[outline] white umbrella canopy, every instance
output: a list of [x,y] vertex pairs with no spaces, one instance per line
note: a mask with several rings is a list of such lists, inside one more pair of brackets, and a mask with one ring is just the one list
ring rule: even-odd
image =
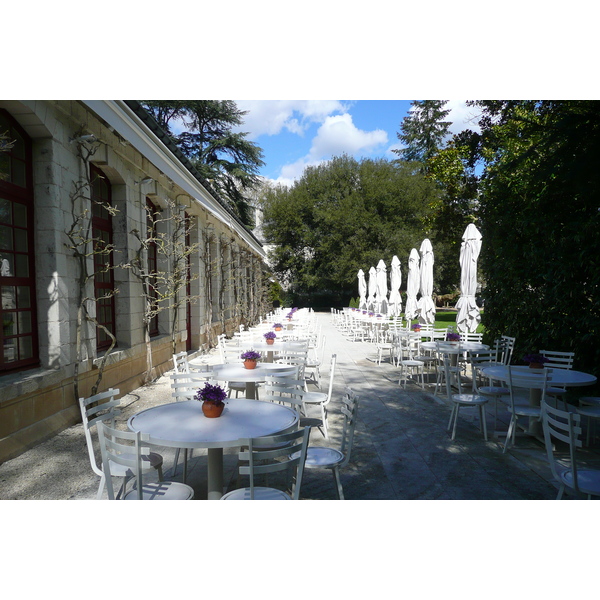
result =
[[367,310],[373,311],[375,307],[377,283],[376,278],[376,269],[372,266],[369,271],[368,291],[367,306]]
[[420,285],[420,258],[417,250],[413,248],[410,253],[408,263],[407,295],[407,299],[405,309],[405,317],[408,322],[418,317],[418,309],[417,296]]
[[388,314],[395,317],[401,313],[402,304],[401,303],[400,289],[402,278],[399,258],[394,254],[391,264],[390,283],[390,290]]
[[362,269],[359,269],[357,276],[358,277],[359,297],[359,308],[366,311],[367,305],[367,285],[365,279],[365,275]]
[[461,277],[461,295],[456,305],[457,311],[457,327],[458,331],[467,332],[475,332],[481,320],[480,311],[475,300],[475,295],[477,288],[477,263],[481,248],[481,241],[482,237],[476,226],[471,223],[467,227],[463,235],[460,253]]
[[435,321],[436,308],[432,298],[433,288],[433,270],[434,258],[432,246],[429,239],[424,239],[420,248],[421,259],[420,268],[420,290],[421,296],[418,302],[419,322],[426,324],[433,324]]
[[377,286],[377,298],[375,311],[382,314],[386,315],[388,311],[388,307],[387,296],[388,292],[387,279],[387,268],[383,260],[380,260],[377,266],[376,272]]

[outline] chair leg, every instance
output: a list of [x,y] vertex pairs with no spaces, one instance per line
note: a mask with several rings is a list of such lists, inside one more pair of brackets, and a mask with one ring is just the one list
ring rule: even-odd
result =
[[97,494],[96,499],[101,499],[105,486],[106,482],[104,473],[101,477]]
[[180,453],[180,449],[178,448],[177,447],[175,454],[173,469],[173,473],[172,475],[173,477],[176,475],[179,457]]
[[460,405],[458,404],[456,404],[456,409],[454,423],[451,439],[454,440],[457,426],[457,424],[459,409]]
[[336,496],[338,500],[344,500],[343,488],[342,487],[339,470],[337,467],[335,467],[332,469],[336,486]]
[[[511,415],[511,419],[509,425],[504,446],[503,453],[505,453],[513,435],[513,430],[516,429],[516,420],[514,415]],[[513,442],[514,444],[514,439]]]
[[484,405],[480,405],[480,420],[482,425],[484,436],[485,441],[487,441],[488,440],[487,435],[487,427],[486,418],[485,407]]

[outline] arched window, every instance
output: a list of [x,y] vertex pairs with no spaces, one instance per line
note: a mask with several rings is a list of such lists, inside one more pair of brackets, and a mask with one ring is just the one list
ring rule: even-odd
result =
[[[101,170],[91,164],[90,168],[91,184],[92,218],[92,234],[95,241],[94,254],[94,285],[96,301],[96,318],[98,322],[115,336],[115,312],[113,254],[111,250],[113,241],[112,222],[112,216],[107,207],[112,206],[112,195],[110,182]],[[109,347],[111,340],[109,336],[101,327],[97,327],[97,349],[99,350]]]
[[0,109],[0,134],[7,135],[9,142],[14,142],[11,148],[0,153],[0,319],[2,325],[0,329],[1,352],[0,357],[0,372],[34,366],[39,364],[36,310],[36,296],[34,262],[34,232],[32,166],[31,141],[23,130],[6,111]]
[[[158,284],[156,275],[158,266],[157,246],[156,242],[157,232],[157,226],[156,222],[158,211],[157,207],[147,197],[146,201],[147,213],[147,234],[148,238],[147,251],[147,268],[150,275],[148,283],[149,287],[150,298],[152,302],[153,309],[156,310],[158,297],[157,286]],[[158,320],[158,313],[151,318],[149,325],[149,336],[157,336],[159,333]]]

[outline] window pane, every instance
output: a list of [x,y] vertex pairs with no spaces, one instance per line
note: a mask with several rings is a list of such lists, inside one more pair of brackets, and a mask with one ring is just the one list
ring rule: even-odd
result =
[[2,286],[1,292],[2,302],[2,309],[16,309],[15,294],[15,286]]
[[[5,223],[10,225],[12,221],[11,219],[12,213],[12,202],[4,198],[0,198],[0,223]],[[0,172],[2,171],[1,160],[2,155],[0,152]]]
[[5,277],[9,277],[14,275],[13,255],[8,254],[0,254],[0,276]]
[[19,334],[27,334],[32,332],[31,311],[19,311],[18,314],[18,330]]
[[30,288],[26,286],[17,286],[18,301],[18,305],[20,309],[26,309],[31,307],[30,292]]
[[25,144],[23,139],[21,135],[14,129],[13,129],[10,136],[15,142],[11,150],[13,155],[18,158],[25,160]]
[[29,260],[28,256],[22,255],[15,255],[15,263],[16,269],[15,273],[16,277],[29,277]]
[[13,160],[12,171],[12,183],[21,187],[26,187],[26,163],[19,160]]
[[11,178],[11,159],[9,154],[0,151],[0,174],[4,176],[5,180],[10,182]]
[[11,362],[17,360],[17,343],[16,338],[11,338],[13,339],[4,340],[4,362]]
[[14,229],[15,245],[15,250],[19,252],[27,252],[28,249],[27,232],[26,230]]
[[13,250],[12,239],[12,228],[4,225],[0,225],[0,249],[5,250]]
[[27,226],[27,208],[25,205],[18,203],[13,203],[14,221],[14,226],[26,228]]
[[5,336],[9,336],[16,335],[17,333],[14,319],[15,313],[4,313],[2,318],[3,332]]
[[27,336],[19,338],[19,359],[22,360],[32,358],[33,354],[32,340],[31,336]]

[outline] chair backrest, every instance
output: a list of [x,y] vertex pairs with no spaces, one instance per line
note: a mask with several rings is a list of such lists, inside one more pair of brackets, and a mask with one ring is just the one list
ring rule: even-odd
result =
[[98,476],[104,475],[96,460],[91,434],[91,428],[103,421],[109,421],[114,427],[115,417],[119,415],[121,411],[117,408],[121,402],[114,397],[120,394],[120,390],[111,388],[106,391],[87,398],[79,398],[79,402],[90,463],[93,470]]
[[304,407],[301,392],[304,393],[304,381],[285,378],[281,378],[277,376],[266,376],[262,400],[267,401],[275,402],[286,405],[296,411],[299,415],[304,413]]
[[468,361],[471,365],[472,369],[472,387],[475,392],[478,386],[478,378],[482,376],[479,369],[486,366],[496,365],[498,362],[498,357],[496,349],[488,349],[490,350],[476,351],[467,351]]
[[545,367],[560,369],[572,369],[574,358],[574,352],[550,351],[540,349],[539,354],[549,359],[549,363],[544,363]]
[[171,381],[172,397],[177,401],[192,400],[198,389],[202,388],[206,382],[211,380],[212,373],[192,373],[171,373],[170,377]]
[[121,431],[109,426],[105,423],[99,421],[98,429],[103,469],[106,476],[106,487],[109,500],[114,500],[115,497],[110,468],[111,461],[130,469],[135,479],[135,484],[138,494],[138,499],[142,500],[142,452],[141,441],[148,442],[149,435],[138,432]]
[[506,365],[510,365],[515,344],[517,338],[504,335],[502,335],[499,341],[499,359],[502,364]]
[[173,359],[174,369],[175,373],[189,373],[189,367],[187,354],[185,351],[177,354],[173,354]]
[[578,495],[580,493],[578,485],[576,451],[583,446],[580,437],[582,432],[581,423],[581,415],[555,408],[542,401],[541,410],[544,438],[548,460],[553,477],[560,483],[561,481],[559,471],[564,471],[566,467],[557,460],[555,441],[559,441],[568,445],[570,462],[568,468],[572,469],[573,477],[573,488]]
[[541,399],[542,403],[545,400],[549,377],[552,373],[552,369],[543,369],[542,371],[529,369],[528,367],[514,366],[507,366],[508,377],[507,382],[510,394],[510,399],[511,409],[515,411],[515,403],[516,391],[519,389],[537,389],[542,391]]
[[242,449],[239,454],[239,460],[249,464],[239,466],[240,475],[249,475],[250,500],[254,499],[255,476],[291,470],[292,482],[292,487],[290,495],[293,500],[299,499],[311,427],[306,427],[290,433],[239,440],[239,445]]
[[340,450],[344,455],[344,459],[340,465],[340,468],[346,465],[350,460],[358,414],[359,398],[352,389],[346,387],[342,399],[342,404],[340,410],[344,418],[342,440]]
[[337,354],[332,354],[330,363],[329,386],[328,384],[327,400],[323,404],[327,404],[331,401],[332,395],[336,364],[337,364]]
[[460,335],[461,337],[461,341],[466,342],[472,342],[481,343],[483,338],[483,333],[467,332],[461,332]]

